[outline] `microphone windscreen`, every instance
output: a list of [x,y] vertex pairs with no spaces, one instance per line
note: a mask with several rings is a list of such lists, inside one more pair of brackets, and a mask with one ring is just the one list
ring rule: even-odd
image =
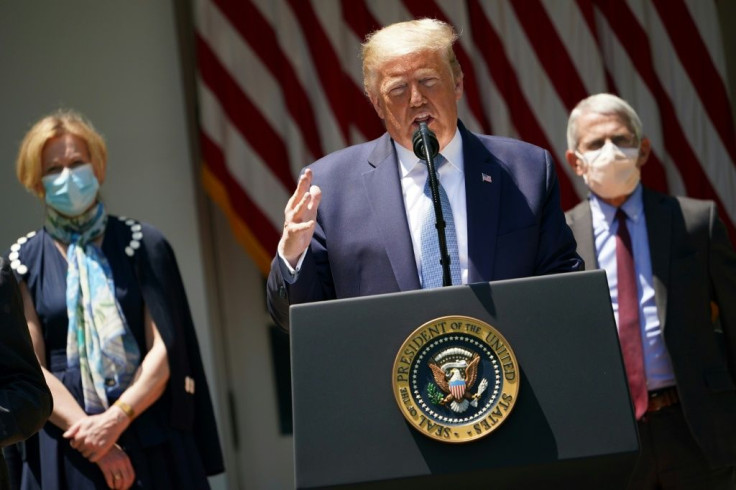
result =
[[435,134],[430,130],[425,122],[421,122],[418,128],[413,135],[412,140],[414,154],[420,159],[426,160],[425,147],[425,140],[427,141],[427,145],[431,157],[435,158],[439,151],[439,144]]

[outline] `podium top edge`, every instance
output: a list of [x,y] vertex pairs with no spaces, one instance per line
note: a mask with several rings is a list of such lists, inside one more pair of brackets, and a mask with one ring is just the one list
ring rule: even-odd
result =
[[[605,270],[601,269],[549,274],[545,275],[521,277],[491,281],[486,281],[467,284],[428,289],[421,289],[362,296],[332,300],[328,300],[328,302],[345,300],[349,300],[354,302],[365,301],[369,301],[379,298],[400,295],[425,294],[429,292],[436,292],[448,289],[468,288],[472,289],[486,286],[495,287],[501,287],[514,284],[532,282],[536,283],[553,282],[567,282],[571,281],[576,282],[583,280],[588,281],[603,281],[607,283],[607,279]],[[307,308],[312,308],[325,303],[325,301],[312,302],[290,305],[290,312]]]

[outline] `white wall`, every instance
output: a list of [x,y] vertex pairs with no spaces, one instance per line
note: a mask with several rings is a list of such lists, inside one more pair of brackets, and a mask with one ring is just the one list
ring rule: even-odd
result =
[[271,322],[265,306],[265,292],[263,278],[252,260],[248,258],[233,238],[226,218],[218,209],[212,209],[215,264],[219,287],[218,302],[222,320],[223,336],[226,340],[224,352],[227,361],[225,378],[230,380],[232,409],[238,434],[238,445],[234,453],[234,463],[227,475],[234,488],[253,490],[279,490],[292,488],[294,480],[292,436],[280,434],[275,388],[275,383],[268,331],[268,326]]
[[[107,2],[68,0],[62,2],[9,0],[0,3],[0,248],[4,252],[17,237],[42,225],[42,206],[34,197],[24,191],[15,177],[14,164],[18,143],[33,122],[58,107],[71,107],[85,114],[106,137],[109,149],[107,180],[101,189],[110,213],[134,217],[157,226],[170,240],[176,252],[190,301],[218,414],[222,415],[222,379],[216,375],[213,340],[210,326],[196,205],[195,183],[187,135],[173,2]],[[227,476],[212,479],[213,488],[227,488]],[[229,431],[228,418],[220,416],[220,432]]]

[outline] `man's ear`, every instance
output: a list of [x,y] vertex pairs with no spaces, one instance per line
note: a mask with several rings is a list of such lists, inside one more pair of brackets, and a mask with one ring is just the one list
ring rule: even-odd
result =
[[455,82],[455,91],[456,101],[459,101],[462,96],[464,89],[464,77],[462,72],[455,76],[454,84]]
[[640,168],[645,164],[648,159],[651,152],[651,143],[649,139],[643,136],[640,147],[639,156],[637,160],[637,167]]
[[580,159],[575,153],[575,152],[571,150],[567,150],[565,154],[565,158],[569,164],[573,169],[578,176],[582,176],[584,172],[582,161]]

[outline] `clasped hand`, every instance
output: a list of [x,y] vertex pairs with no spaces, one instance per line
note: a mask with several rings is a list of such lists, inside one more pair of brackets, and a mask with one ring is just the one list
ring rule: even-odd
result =
[[102,413],[81,418],[76,422],[62,435],[69,440],[70,446],[78,451],[91,462],[97,463],[104,475],[109,488],[121,490],[128,489],[135,481],[135,472],[128,456],[116,443],[122,432],[126,429],[130,422],[127,416],[117,407],[111,407]]
[[105,478],[107,484],[109,488],[119,490],[126,490],[132,486],[135,481],[135,472],[128,456],[117,444],[113,444],[110,448],[100,459],[97,463]]
[[291,266],[295,267],[299,258],[309,245],[315,230],[317,211],[321,198],[321,191],[319,187],[311,185],[313,176],[311,169],[306,169],[299,179],[296,190],[289,200],[285,209],[285,219],[283,232],[278,246],[278,250],[281,256],[288,261]]
[[125,415],[121,416],[122,412],[115,406],[99,414],[86,416],[74,423],[62,436],[70,440],[70,446],[78,451],[91,462],[97,462],[110,448],[117,440],[129,423]]

